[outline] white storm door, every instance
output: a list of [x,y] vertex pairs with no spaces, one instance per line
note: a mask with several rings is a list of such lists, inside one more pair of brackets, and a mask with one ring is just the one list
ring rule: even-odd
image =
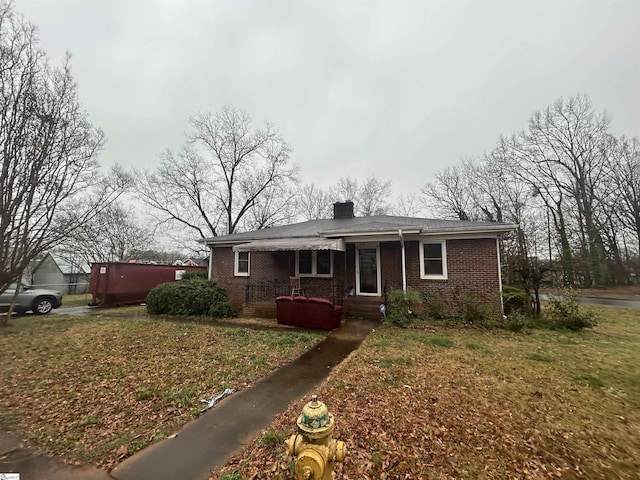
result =
[[356,246],[356,294],[366,296],[379,296],[381,288],[379,252],[379,246]]

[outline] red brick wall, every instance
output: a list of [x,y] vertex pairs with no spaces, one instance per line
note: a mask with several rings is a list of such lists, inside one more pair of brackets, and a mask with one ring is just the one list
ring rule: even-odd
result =
[[501,305],[499,292],[500,288],[498,272],[498,264],[495,238],[481,239],[447,240],[446,244],[448,280],[425,280],[420,278],[419,251],[419,241],[406,242],[407,268],[407,285],[425,293],[433,292],[439,295],[446,301],[450,308],[447,313],[457,315],[460,301],[465,296],[479,302],[487,304],[494,315],[501,313]]
[[[261,282],[277,282],[283,284],[289,284],[289,277],[295,275],[295,252],[250,252],[250,276],[234,276],[234,269],[235,254],[230,247],[219,247],[214,249],[213,259],[211,264],[212,276],[226,291],[235,308],[240,309],[245,301],[245,286],[250,283],[255,284]],[[343,278],[345,266],[345,252],[334,252],[333,259],[333,278],[311,277],[301,277],[301,286],[307,295],[329,297],[336,283],[343,285]]]
[[[420,278],[419,249],[419,241],[405,241],[407,286],[426,293],[433,292],[441,296],[449,306],[448,314],[457,314],[461,297],[467,296],[481,302],[488,304],[495,314],[500,313],[498,265],[495,239],[480,239],[446,240],[448,280],[424,280]],[[212,275],[227,292],[229,297],[236,308],[241,308],[245,300],[245,286],[249,283],[270,282],[289,283],[289,276],[295,275],[295,252],[252,252],[250,256],[250,277],[234,277],[234,253],[230,247],[215,248],[211,265]],[[334,252],[334,278],[301,278],[301,285],[308,295],[329,296],[325,291],[329,291],[332,285],[338,284],[343,288],[355,285],[355,246],[348,243],[346,252]],[[399,242],[380,242],[380,262],[383,288],[402,288],[401,246]]]
[[212,276],[226,291],[234,307],[241,308],[245,298],[245,288],[248,283],[271,282],[288,283],[290,277],[295,270],[295,262],[294,252],[250,252],[250,276],[234,276],[234,269],[235,255],[231,247],[218,247],[213,250],[213,256],[211,264]]

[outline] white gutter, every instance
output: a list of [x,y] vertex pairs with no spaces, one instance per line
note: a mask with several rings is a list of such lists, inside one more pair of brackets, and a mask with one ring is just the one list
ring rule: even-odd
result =
[[397,231],[401,241],[401,251],[402,273],[402,282],[403,292],[406,292],[407,285],[406,284],[406,263],[405,246],[402,228]]
[[498,268],[499,288],[499,293],[501,309],[501,313],[504,317],[504,302],[502,292],[502,284],[501,265],[500,246],[499,242],[499,238],[496,238],[497,261]]

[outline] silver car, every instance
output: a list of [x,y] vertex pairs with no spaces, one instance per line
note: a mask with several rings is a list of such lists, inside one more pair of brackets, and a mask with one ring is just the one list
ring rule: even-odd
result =
[[7,311],[13,299],[16,289],[19,288],[19,290],[14,308],[14,312],[19,313],[24,313],[28,311],[32,311],[36,314],[44,315],[61,306],[62,302],[62,294],[57,291],[46,289],[34,288],[27,285],[21,285],[11,284],[7,290],[0,294],[0,311]]

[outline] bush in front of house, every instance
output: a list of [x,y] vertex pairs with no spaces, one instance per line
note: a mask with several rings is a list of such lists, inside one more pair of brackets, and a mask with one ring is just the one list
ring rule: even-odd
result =
[[468,293],[464,293],[457,296],[457,300],[460,316],[466,323],[481,325],[488,327],[492,326],[493,315],[489,306],[478,299],[474,294]]
[[549,323],[549,327],[555,329],[567,329],[575,331],[595,327],[597,323],[593,312],[579,305],[575,292],[569,289],[565,289],[560,295],[552,295],[550,298],[549,306],[545,316]]
[[147,311],[151,314],[180,315],[207,316],[215,318],[236,317],[237,313],[231,304],[224,290],[219,286],[215,280],[208,280],[195,275],[184,278],[178,282],[171,282],[158,285],[150,292],[147,298]]
[[528,299],[525,291],[517,287],[509,285],[504,285],[502,292],[504,311],[505,315],[509,315],[514,313],[518,313],[529,314]]
[[407,288],[406,290],[398,289],[390,291],[387,295],[387,306],[386,321],[393,324],[404,327],[408,325],[414,316],[413,310],[424,302],[421,292],[411,288]]
[[424,312],[428,318],[439,319],[444,319],[446,315],[448,309],[447,302],[440,293],[436,292],[428,292],[423,294],[424,306]]

